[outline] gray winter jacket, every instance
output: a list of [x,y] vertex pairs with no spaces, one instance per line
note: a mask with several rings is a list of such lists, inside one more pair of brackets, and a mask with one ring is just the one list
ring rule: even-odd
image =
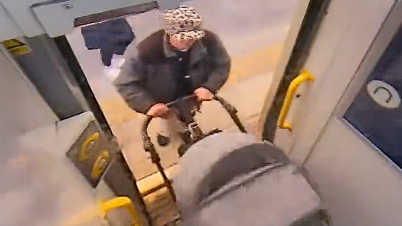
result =
[[[126,56],[127,62],[123,67],[119,77],[115,80],[114,84],[120,94],[131,108],[140,113],[146,114],[150,107],[157,103],[167,103],[173,101],[177,92],[178,86],[175,76],[172,72],[171,58],[176,57],[176,54],[167,42],[164,30],[159,30],[148,37],[138,44],[137,49],[127,51],[129,55]],[[218,37],[210,31],[206,31],[206,36],[201,40],[196,42],[190,50],[190,60],[189,75],[194,89],[203,87],[215,93],[222,87],[227,80],[230,72],[231,62],[229,55]]]

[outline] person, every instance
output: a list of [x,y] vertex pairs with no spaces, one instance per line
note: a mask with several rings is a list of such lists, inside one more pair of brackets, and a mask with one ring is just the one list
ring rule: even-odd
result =
[[180,132],[178,127],[172,127],[176,125],[174,115],[165,104],[187,95],[195,94],[200,102],[212,100],[215,94],[224,85],[228,78],[231,66],[231,60],[226,50],[218,36],[212,32],[202,28],[202,17],[194,8],[181,6],[175,9],[167,10],[164,15],[164,28],[153,33],[138,44],[137,49],[127,56],[128,63],[123,66],[121,73],[114,83],[119,93],[130,107],[140,113],[156,117],[162,118],[157,137],[158,145],[163,146],[169,145],[172,129]]
[[107,78],[113,81],[117,77],[120,72],[120,68],[122,67],[125,62],[124,57],[123,57],[127,48],[132,42],[135,38],[135,35],[131,27],[125,18],[119,18],[83,27],[81,28],[81,32],[84,38],[87,49],[91,50],[96,49],[100,49],[100,53],[102,62],[104,66],[104,72]]

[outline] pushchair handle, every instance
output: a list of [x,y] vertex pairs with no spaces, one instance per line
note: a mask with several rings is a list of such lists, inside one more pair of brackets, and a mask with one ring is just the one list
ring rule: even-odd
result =
[[170,108],[177,104],[178,102],[192,99],[194,98],[194,100],[197,96],[194,94],[190,94],[192,95],[188,95],[177,99],[173,101],[166,104],[167,107]]
[[[215,101],[219,102],[222,106],[228,113],[240,131],[244,133],[248,133],[247,132],[245,128],[239,119],[237,115],[237,109],[229,103],[223,98],[219,96],[215,95],[214,98]],[[145,141],[150,141],[150,138],[148,132],[148,127],[150,123],[154,117],[152,116],[147,115],[147,116],[142,125],[142,129],[141,130],[144,143],[144,148],[146,148],[146,144],[145,143],[150,143]],[[178,99],[173,101],[166,104],[169,108],[173,106],[179,102],[180,101],[191,99],[197,97],[195,96],[197,95],[193,94]]]

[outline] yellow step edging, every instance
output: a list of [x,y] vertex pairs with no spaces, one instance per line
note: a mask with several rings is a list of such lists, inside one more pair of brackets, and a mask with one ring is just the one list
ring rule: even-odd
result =
[[[164,182],[159,172],[157,172],[140,180],[137,183],[138,188],[141,194],[145,195],[156,188],[163,186]],[[173,176],[177,174],[179,170],[179,165],[175,164],[166,169],[165,171],[166,175],[169,179],[170,181],[173,177]]]

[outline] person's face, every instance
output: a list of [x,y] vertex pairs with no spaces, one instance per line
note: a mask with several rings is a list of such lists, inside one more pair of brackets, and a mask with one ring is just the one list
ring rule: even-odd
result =
[[194,40],[179,40],[173,37],[170,37],[169,40],[170,44],[176,49],[180,51],[182,51],[187,50],[191,48],[194,42]]

